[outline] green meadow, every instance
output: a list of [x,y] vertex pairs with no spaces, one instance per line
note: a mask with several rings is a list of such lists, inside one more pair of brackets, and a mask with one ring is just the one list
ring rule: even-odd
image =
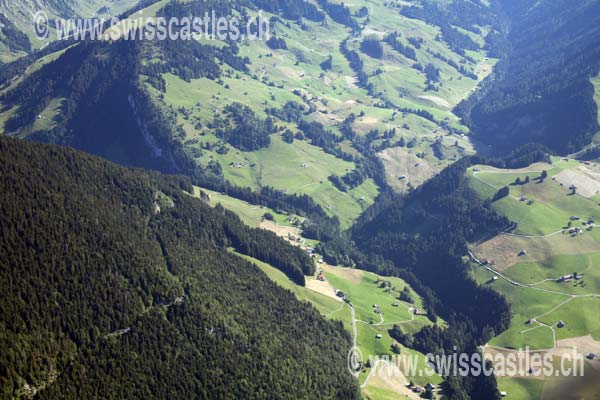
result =
[[559,321],[565,322],[565,327],[561,328],[555,328],[558,340],[576,337],[585,336],[591,334],[594,339],[600,340],[600,305],[600,298],[596,297],[584,297],[580,298],[576,298],[545,317],[541,318],[542,322],[552,326],[556,327]]
[[475,265],[472,269],[472,274],[476,281],[482,285],[489,286],[506,296],[511,308],[511,325],[509,329],[493,339],[489,344],[495,346],[516,349],[529,347],[533,349],[548,349],[554,346],[553,336],[550,329],[535,323],[528,325],[527,321],[548,312],[569,298],[568,296],[541,291],[528,288],[518,287],[502,279],[492,282],[493,273]]
[[523,378],[500,378],[498,381],[498,389],[507,393],[507,398],[518,400],[537,400],[542,398],[542,394],[544,383],[542,380]]
[[[558,172],[570,168],[563,164],[558,164],[555,168],[548,166],[548,178],[542,182],[536,179],[540,176],[540,172],[522,173],[483,172],[475,172],[471,169],[468,173],[472,188],[479,193],[482,198],[491,198],[500,188],[509,187],[511,195],[493,203],[494,209],[517,223],[517,228],[514,233],[529,235],[545,235],[556,232],[566,227],[570,222],[575,226],[581,226],[581,221],[570,221],[571,216],[578,216],[582,221],[591,218],[600,219],[600,208],[596,201],[577,195],[572,195],[569,189],[561,185],[551,178]],[[515,184],[516,179],[520,179],[523,183],[528,176],[531,182],[524,184]],[[570,163],[575,167],[575,163]]]
[[279,213],[267,207],[254,205],[242,200],[220,193],[203,188],[195,187],[194,197],[200,197],[200,193],[203,192],[209,196],[208,203],[213,207],[220,204],[227,209],[235,212],[242,220],[246,224],[253,227],[259,227],[263,220],[263,216],[267,213],[271,214],[279,226],[291,226],[290,219],[290,215]]

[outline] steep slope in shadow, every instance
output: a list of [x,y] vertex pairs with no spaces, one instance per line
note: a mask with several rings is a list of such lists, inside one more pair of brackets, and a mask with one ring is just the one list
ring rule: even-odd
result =
[[[70,48],[56,60],[45,65],[2,95],[1,100],[5,111],[17,105],[18,110],[5,124],[5,133],[32,140],[67,145],[128,165],[155,169],[167,172],[178,172],[184,168],[175,161],[177,148],[171,140],[173,126],[160,111],[156,110],[145,92],[139,86],[139,53],[143,44],[130,41],[122,41],[114,43],[81,42]],[[53,100],[60,101],[60,112],[55,115],[50,128],[38,129],[35,122]]]
[[593,99],[593,88],[589,79],[597,74],[600,63],[600,2],[580,0],[576,1],[559,0],[529,1],[499,0],[506,14],[509,45],[492,78],[487,81],[482,92],[461,104],[457,110],[478,134],[478,138],[501,151],[513,149],[525,143],[534,142],[546,145],[555,151],[564,154],[577,150],[589,143],[593,135],[600,130],[597,121],[597,107]]

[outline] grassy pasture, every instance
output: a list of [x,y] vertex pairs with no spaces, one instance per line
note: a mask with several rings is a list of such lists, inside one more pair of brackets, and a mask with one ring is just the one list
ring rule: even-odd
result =
[[[589,255],[600,252],[600,230],[594,230],[586,234],[573,237],[565,233],[561,233],[544,237],[533,237],[509,235],[499,235],[479,243],[473,246],[473,251],[479,258],[493,261],[494,269],[501,272],[519,263],[543,262],[560,255]],[[518,255],[523,250],[527,250],[527,255]]]
[[[377,281],[380,278],[374,274],[361,271],[357,271],[355,275],[351,280],[344,277],[344,271],[325,269],[325,276],[335,289],[342,290],[352,302],[356,311],[356,318],[368,323],[372,322],[375,324],[380,322],[380,318],[373,310],[373,305],[377,304],[381,310],[384,319],[387,323],[400,322],[411,320],[411,316],[408,311],[406,306],[393,307],[394,302],[399,302],[393,295],[408,285],[400,280],[394,282],[393,287],[398,290],[391,290],[389,294],[383,289],[379,288]],[[402,285],[398,289],[395,284]]]
[[218,204],[220,204],[227,209],[235,212],[242,220],[246,224],[253,227],[259,227],[263,219],[264,213],[269,213],[273,215],[278,225],[285,226],[291,226],[288,215],[281,214],[267,207],[257,206],[242,200],[203,188],[195,187],[195,196],[200,198],[200,191],[204,192],[210,196],[209,204],[214,207]]
[[489,345],[516,349],[528,347],[532,349],[545,349],[554,347],[553,336],[551,330],[545,327],[539,327],[535,324],[527,325],[526,320],[546,313],[567,299],[567,296],[518,287],[500,279],[492,283],[493,274],[479,266],[472,268],[472,274],[476,281],[482,285],[490,286],[505,296],[511,305],[511,325],[509,329],[493,339]]
[[591,334],[594,339],[600,340],[600,306],[600,300],[596,297],[590,297],[586,298],[576,298],[540,320],[549,325],[556,327],[559,321],[565,322],[566,326],[563,328],[556,328],[557,339],[564,339],[583,336]]
[[[600,253],[588,255],[566,255],[556,256],[542,262],[536,263],[520,263],[515,265],[506,271],[505,274],[512,279],[527,284],[535,284],[547,279],[551,280],[536,285],[536,287],[556,291],[578,295],[593,294],[600,294],[600,271],[598,267],[600,264]],[[574,274],[575,271],[579,274],[583,274],[584,278],[580,281],[559,282],[555,281],[561,276]]]
[[538,379],[518,378],[500,378],[498,381],[498,389],[507,393],[507,398],[518,400],[537,400],[542,398],[542,393],[544,385],[543,381]]
[[[577,216],[582,219],[593,218],[600,218],[600,208],[596,202],[578,195],[571,195],[569,189],[561,185],[551,177],[568,166],[559,163],[555,169],[548,166],[549,177],[543,182],[535,179],[540,176],[539,171],[533,172],[505,173],[481,171],[476,173],[471,169],[468,174],[473,188],[484,198],[490,198],[499,189],[506,186],[510,187],[510,195],[494,203],[493,206],[497,211],[519,224],[515,233],[530,235],[546,235],[563,229],[569,222],[571,216]],[[517,178],[524,182],[527,176],[531,179],[529,184],[514,184]],[[573,222],[574,226],[581,226],[581,222]],[[533,204],[529,204],[529,200],[533,200]]]

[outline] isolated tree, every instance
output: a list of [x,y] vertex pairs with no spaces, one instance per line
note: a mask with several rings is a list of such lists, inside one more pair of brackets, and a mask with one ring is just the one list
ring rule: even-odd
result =
[[320,64],[320,67],[325,71],[331,70],[332,68],[332,57],[330,54],[327,59]]
[[283,141],[290,144],[293,143],[294,139],[294,134],[290,130],[286,130],[282,135],[282,137]]
[[433,399],[434,397],[433,391],[430,389],[426,389],[425,393],[423,394],[423,398],[428,399]]
[[508,186],[501,188],[494,196],[492,200],[494,202],[502,199],[506,197],[510,194],[510,190]]
[[275,219],[273,215],[271,213],[267,212],[263,215],[263,219],[269,221],[274,221]]
[[546,170],[542,171],[540,178],[542,182],[543,181],[548,177],[548,174]]

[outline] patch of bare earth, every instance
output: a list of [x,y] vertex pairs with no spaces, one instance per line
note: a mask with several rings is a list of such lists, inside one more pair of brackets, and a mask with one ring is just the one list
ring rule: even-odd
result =
[[475,73],[481,79],[482,79],[490,75],[493,71],[493,65],[485,63],[482,63],[477,66]]
[[362,270],[354,269],[350,268],[336,267],[330,265],[326,263],[319,264],[319,268],[322,268],[325,272],[333,274],[355,284],[359,284],[363,281],[364,271]]
[[345,76],[346,83],[347,89],[355,89],[357,88],[358,78],[349,76]]
[[278,236],[283,238],[289,242],[295,245],[299,245],[299,242],[291,240],[292,237],[296,239],[299,237],[298,233],[298,229],[295,227],[285,226],[281,226],[276,223],[272,221],[265,220],[260,223],[260,228],[274,232]]
[[567,187],[576,186],[577,190],[577,193],[587,198],[590,198],[600,193],[600,174],[593,172],[582,166],[581,166],[576,169],[563,170],[556,176],[556,180]]
[[279,70],[281,72],[287,77],[293,80],[298,81],[302,80],[304,78],[305,74],[304,72],[296,70],[290,67],[280,67]]
[[547,163],[543,163],[534,163],[529,166],[524,168],[514,169],[504,169],[488,166],[480,167],[481,173],[501,173],[506,174],[535,173],[540,173],[545,170],[547,171],[551,169],[552,165]]
[[590,334],[586,336],[559,340],[557,343],[558,347],[557,351],[558,350],[563,349],[571,349],[576,348],[578,352],[582,354],[587,355],[591,353],[600,355],[600,341],[594,339]]
[[450,103],[446,100],[442,98],[437,96],[427,95],[421,95],[423,96],[419,96],[419,99],[425,100],[429,102],[434,104],[434,105],[442,108],[449,109],[452,107]]
[[316,279],[312,278],[306,278],[306,288],[340,302],[343,300],[335,295],[335,290],[328,281],[320,281]]
[[401,193],[406,192],[409,188],[409,184],[415,188],[421,185],[436,174],[436,170],[430,166],[427,162],[417,157],[406,149],[399,147],[395,148],[389,148],[381,152],[377,155],[384,165],[388,182],[394,190]]
[[413,399],[415,400],[420,399],[420,395],[414,392],[408,388],[409,382],[408,380],[399,368],[391,363],[384,364],[380,363],[377,368],[372,377],[369,379],[368,384],[365,389],[365,393],[368,395],[370,393],[369,388],[371,386],[388,390],[394,392],[403,398]]
[[371,117],[366,116],[358,119],[353,123],[353,129],[359,133],[366,133],[375,128],[379,121],[379,120],[373,117]]

